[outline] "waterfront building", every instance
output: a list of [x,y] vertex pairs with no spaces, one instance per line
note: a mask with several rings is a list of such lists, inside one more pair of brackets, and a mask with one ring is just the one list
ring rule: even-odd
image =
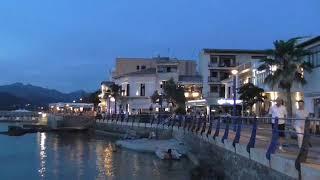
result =
[[103,81],[101,84],[101,90],[100,88],[101,93],[98,95],[100,103],[98,105],[99,109],[97,110],[100,112],[110,112],[111,110],[107,108],[110,107],[111,107],[113,102],[116,100],[113,98],[111,98],[111,86],[115,83],[111,81]]
[[[252,71],[250,71],[253,62],[255,62],[263,58],[267,57],[267,51],[263,50],[255,50],[233,49],[203,49],[200,54],[199,70],[203,78],[203,95],[207,102],[208,108],[211,112],[220,109],[224,105],[226,111],[230,111],[233,104],[233,90],[230,84],[230,78],[232,78],[232,70],[238,70],[239,74],[236,75],[236,80],[237,88],[244,82],[249,80]],[[237,103],[240,107],[241,110],[241,101],[237,98]]]
[[[151,97],[155,91],[162,93],[165,82],[172,78],[177,83],[186,89],[185,95],[188,100],[197,100],[202,98],[202,81],[201,76],[197,74],[196,67],[196,62],[192,60],[185,60],[173,59],[166,57],[156,57],[154,58],[116,58],[116,67],[112,75],[112,81],[116,84],[120,86],[121,92],[121,99],[117,105],[118,113],[120,109],[129,113],[139,113],[148,112],[159,109],[158,105],[152,104],[150,96]],[[101,101],[100,105],[107,104],[107,97],[100,96]],[[111,102],[109,107],[111,114],[115,112]],[[99,106],[106,110],[107,106]],[[168,105],[164,104],[164,108]]]
[[49,111],[52,113],[65,113],[63,114],[72,113],[78,113],[93,112],[94,110],[94,104],[90,103],[64,103],[61,102],[57,103],[50,103],[49,106]]
[[298,45],[311,52],[310,53],[306,58],[306,61],[310,62],[314,67],[311,73],[305,73],[305,77],[307,81],[307,84],[303,87],[306,110],[314,115],[314,117],[319,118],[320,118],[320,85],[319,81],[320,73],[320,36],[318,36],[309,39]]

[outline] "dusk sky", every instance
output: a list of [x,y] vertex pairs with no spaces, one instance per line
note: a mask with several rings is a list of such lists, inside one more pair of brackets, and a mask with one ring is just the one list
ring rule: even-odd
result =
[[18,82],[27,83],[55,89],[66,92],[82,89],[87,90],[94,90],[98,88],[101,81],[107,79],[108,69],[113,69],[115,57],[150,57],[158,55],[197,60],[201,48],[223,48],[264,49],[272,47],[272,42],[277,39],[286,39],[297,36],[311,36],[320,35],[320,0],[0,0],[0,85]]

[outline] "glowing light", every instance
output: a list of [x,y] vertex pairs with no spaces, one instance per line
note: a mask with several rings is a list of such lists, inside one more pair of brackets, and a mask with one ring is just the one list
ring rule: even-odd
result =
[[139,91],[137,90],[136,92],[136,96],[139,96]]
[[73,100],[73,104],[74,103],[77,101]]
[[302,97],[301,92],[296,92],[295,99],[296,101],[295,105],[297,109],[299,108],[299,104],[298,101],[302,100]]
[[201,94],[198,92],[193,92],[192,95],[193,97],[197,97]]
[[113,97],[111,97],[110,100],[111,102],[115,102],[115,98]]
[[189,97],[189,93],[187,92],[185,92],[184,95],[187,99]]
[[235,69],[230,72],[234,75],[236,75],[238,72],[238,70],[235,70]]
[[[234,100],[230,99],[220,99],[216,102],[220,105],[227,104],[233,105],[234,104]],[[241,104],[242,102],[242,100],[236,100],[236,104]]]
[[47,114],[46,113],[42,113],[42,118],[48,117],[47,116]]
[[277,70],[277,65],[272,65],[271,67],[271,71],[274,72]]
[[46,153],[46,134],[44,133],[40,133],[40,145],[39,143],[40,149],[40,169],[38,171],[41,177],[42,175],[42,178],[45,174],[46,170],[46,160],[45,160],[47,156]]

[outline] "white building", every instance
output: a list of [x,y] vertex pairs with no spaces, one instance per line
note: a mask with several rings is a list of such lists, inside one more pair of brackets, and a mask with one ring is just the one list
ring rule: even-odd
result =
[[310,113],[313,113],[316,118],[320,118],[320,85],[319,81],[320,75],[320,36],[317,36],[317,37],[309,39],[310,40],[305,41],[299,45],[305,49],[310,51],[311,53],[307,58],[306,60],[310,62],[314,67],[311,73],[305,73],[305,77],[307,81],[307,84],[303,87],[304,93],[304,97],[306,108]]
[[[252,65],[251,63],[263,58],[267,57],[267,52],[263,50],[252,50],[230,49],[203,49],[200,54],[199,71],[203,78],[203,96],[207,101],[209,108],[213,111],[218,108],[222,105],[228,106],[233,104],[233,102],[230,104],[233,94],[232,86],[228,85],[230,80],[228,80],[231,76],[231,71],[240,68],[240,64],[241,65],[245,64],[250,67],[243,67],[243,70],[239,69],[239,74],[246,73],[247,69],[250,69]],[[241,79],[237,76],[237,87],[239,87]],[[240,101],[238,101],[240,105]]]
[[[184,60],[172,59],[164,57],[158,57],[156,58],[118,58],[116,64],[116,68],[112,75],[113,82],[121,87],[121,97],[118,104],[118,109],[122,109],[126,112],[131,113],[148,112],[152,109],[153,110],[158,109],[157,105],[151,103],[151,97],[155,91],[162,92],[163,90],[163,86],[169,79],[173,78],[173,80],[186,88],[186,93],[187,99],[194,100],[201,98],[202,83],[201,76],[196,74],[196,65],[195,61],[189,60]],[[113,101],[106,100],[109,97],[101,97],[101,105],[104,104],[102,111],[106,111],[105,110],[109,101],[111,112],[113,113]]]

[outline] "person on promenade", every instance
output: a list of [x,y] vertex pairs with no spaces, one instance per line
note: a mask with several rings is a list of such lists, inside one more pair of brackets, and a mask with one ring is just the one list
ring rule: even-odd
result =
[[274,126],[276,116],[278,119],[278,124],[279,138],[280,136],[279,143],[280,141],[279,149],[280,151],[284,151],[283,146],[283,144],[285,136],[285,122],[284,118],[287,118],[287,112],[286,108],[283,104],[283,101],[279,96],[276,100],[276,104],[271,107],[269,111],[269,115],[271,115],[272,119],[272,128],[273,130]]
[[304,108],[304,102],[305,101],[301,100],[299,101],[298,102],[298,108],[295,114],[295,117],[296,119],[294,123],[294,127],[297,133],[297,137],[298,143],[299,148],[301,148],[304,134],[305,124],[305,120],[309,115],[309,114]]

